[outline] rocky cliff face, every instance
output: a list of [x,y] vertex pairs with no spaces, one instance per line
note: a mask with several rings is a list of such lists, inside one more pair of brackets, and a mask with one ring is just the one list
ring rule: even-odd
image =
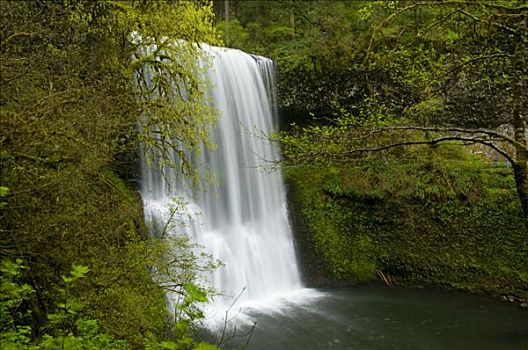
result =
[[[504,166],[510,167],[511,165],[504,157],[497,152],[491,148],[481,144],[476,144],[468,147],[471,152],[480,156],[486,161],[494,163],[494,165],[499,166],[503,165]],[[513,139],[514,137],[514,127],[510,124],[502,124],[493,130],[498,133],[502,134]],[[515,155],[515,149],[510,143],[497,141],[492,143],[500,148],[504,150],[509,154]],[[528,129],[526,132],[528,139]]]

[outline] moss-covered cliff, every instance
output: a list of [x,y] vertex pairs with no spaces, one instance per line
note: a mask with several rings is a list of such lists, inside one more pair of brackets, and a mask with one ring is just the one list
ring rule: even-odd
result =
[[306,280],[313,285],[366,282],[384,278],[398,284],[424,285],[460,289],[478,293],[509,294],[524,298],[528,297],[528,243],[525,229],[519,215],[520,210],[510,169],[484,162],[455,148],[445,146],[406,161],[380,161],[348,167],[323,169],[306,167],[288,169],[286,173],[289,186],[290,206]]

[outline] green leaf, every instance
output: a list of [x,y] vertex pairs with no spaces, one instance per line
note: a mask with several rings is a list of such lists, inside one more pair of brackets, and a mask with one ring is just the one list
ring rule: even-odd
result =
[[86,277],[84,276],[91,270],[86,266],[72,264],[72,269],[70,273],[70,276],[61,276],[63,280],[66,284],[70,284],[77,280],[78,279]]
[[215,345],[203,342],[199,343],[194,347],[194,350],[217,350],[220,349],[216,346]]
[[72,269],[71,273],[72,277],[75,277],[76,279],[85,277],[85,276],[90,270],[87,266],[79,265],[74,265],[76,264],[72,265]]
[[188,293],[188,297],[193,301],[200,302],[207,302],[207,297],[205,292],[200,288],[194,284],[186,284],[183,286],[184,290]]
[[4,197],[8,195],[9,193],[9,188],[5,186],[0,186],[0,197]]

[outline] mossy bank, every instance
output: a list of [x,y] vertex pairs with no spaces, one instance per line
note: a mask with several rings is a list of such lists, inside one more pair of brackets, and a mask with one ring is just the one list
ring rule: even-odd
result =
[[525,300],[528,296],[528,243],[526,229],[520,216],[520,205],[516,195],[512,172],[508,167],[482,161],[454,146],[443,146],[436,149],[415,153],[413,158],[402,160],[373,159],[369,162],[338,168],[299,167],[287,169],[286,175],[289,186],[290,209],[307,282],[312,285],[349,284],[382,280],[395,284],[431,286],[494,295],[512,295]]

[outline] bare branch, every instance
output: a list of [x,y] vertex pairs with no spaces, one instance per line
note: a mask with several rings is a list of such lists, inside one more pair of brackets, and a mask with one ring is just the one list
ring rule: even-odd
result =
[[36,35],[36,33],[28,32],[16,32],[7,37],[1,44],[2,46],[6,46],[11,43],[9,42],[19,37],[31,37]]
[[459,11],[458,7],[457,9],[447,14],[437,21],[433,23],[423,31],[421,32],[416,35],[416,39],[409,45],[411,47],[415,45],[418,40],[419,40],[432,29],[438,25],[443,23],[453,15],[459,12]]
[[492,143],[488,141],[480,139],[476,137],[470,138],[471,137],[453,136],[447,136],[430,140],[416,141],[409,141],[394,143],[377,147],[358,149],[354,149],[341,153],[336,156],[341,157],[345,157],[349,156],[353,154],[371,152],[376,152],[390,149],[400,147],[415,145],[434,145],[450,141],[460,141],[474,143],[479,143],[487,146],[493,149],[506,158],[510,163],[515,164],[515,160],[506,152],[501,149]]
[[447,4],[453,4],[458,5],[473,6],[477,5],[483,7],[492,8],[516,14],[521,13],[528,11],[528,5],[522,5],[515,7],[511,7],[504,5],[496,3],[486,2],[480,2],[476,3],[471,1],[459,1],[454,0],[450,1],[446,1],[442,3]]
[[448,72],[441,76],[442,78],[452,74],[453,73],[463,67],[467,65],[472,64],[479,61],[488,59],[499,58],[507,57],[508,58],[513,58],[513,55],[504,53],[500,53],[502,54],[496,54],[483,56],[475,57],[454,67]]
[[493,21],[486,20],[478,17],[464,10],[460,9],[459,12],[464,15],[471,18],[476,21],[484,23],[487,23],[499,28],[503,29],[513,34],[517,34],[517,30],[503,24],[498,23]]
[[401,9],[396,12],[393,13],[386,18],[374,29],[370,38],[369,45],[367,48],[365,57],[363,61],[364,62],[366,62],[370,54],[374,41],[375,34],[381,30],[384,27],[394,18],[400,14],[404,12],[415,8],[421,6],[425,5],[425,3],[416,3]]
[[482,134],[494,137],[499,139],[503,141],[522,148],[527,149],[527,147],[513,138],[509,137],[506,135],[492,130],[482,129],[470,129],[455,127],[431,127],[409,126],[394,126],[392,127],[388,127],[383,129],[379,129],[379,131],[388,130],[415,130],[422,131],[445,132],[457,132],[467,134]]
[[348,140],[355,141],[364,140],[383,132],[396,130],[415,131],[447,132],[453,132],[465,134],[481,134],[496,138],[508,143],[514,146],[522,148],[528,151],[527,147],[518,141],[513,138],[501,133],[492,130],[484,129],[469,129],[457,127],[433,127],[411,126],[390,126],[388,127],[378,128],[354,138],[348,138]]
[[[363,62],[364,64],[366,62],[370,55],[374,42],[375,35],[388,24],[397,16],[404,12],[423,6],[457,6],[458,8],[453,12],[447,15],[436,23],[434,23],[426,29],[426,33],[433,27],[441,23],[455,13],[460,13],[476,21],[490,24],[494,26],[505,30],[513,34],[518,34],[517,30],[504,24],[487,19],[483,19],[461,8],[461,6],[466,7],[480,5],[485,7],[494,8],[515,13],[523,14],[526,11],[528,11],[528,6],[524,5],[517,7],[506,7],[508,6],[479,2],[478,3],[467,1],[443,1],[439,2],[418,2],[403,8],[391,14],[380,23],[372,32]],[[417,40],[422,36],[419,34]]]

